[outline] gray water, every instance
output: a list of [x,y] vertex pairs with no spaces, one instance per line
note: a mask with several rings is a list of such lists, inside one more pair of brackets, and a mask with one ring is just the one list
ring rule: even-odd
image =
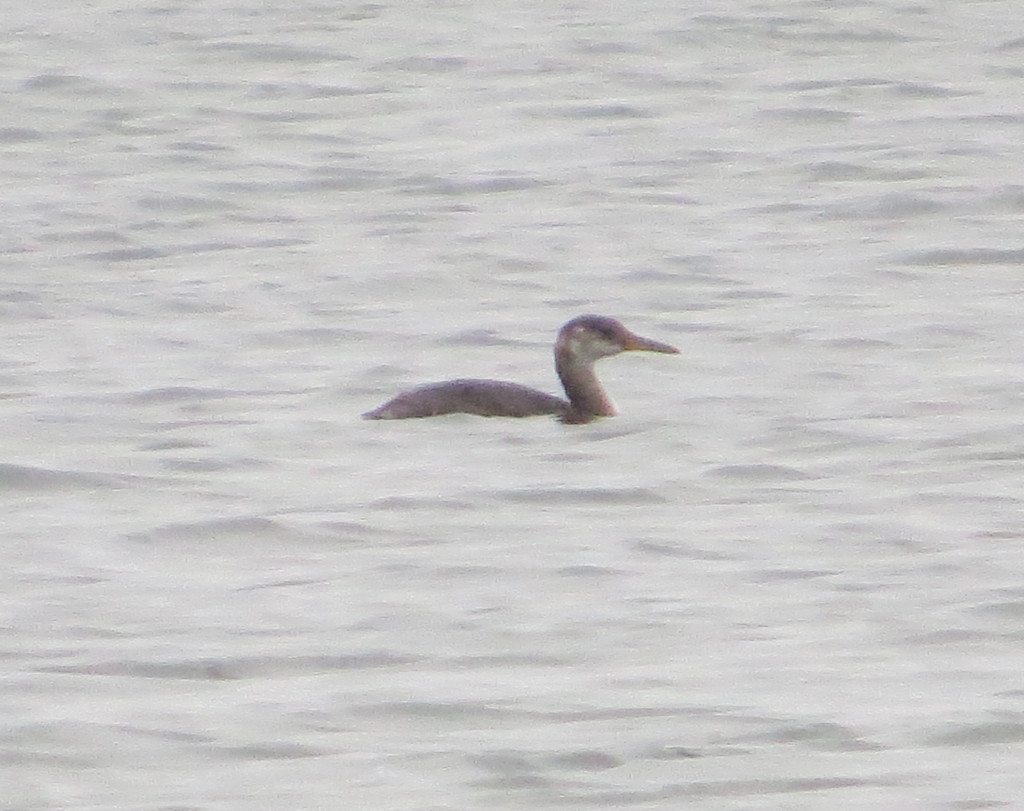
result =
[[[0,54],[3,219],[0,234],[0,491],[2,495],[0,809],[416,809],[983,809],[1024,807],[1023,293],[1024,285],[1024,17],[1017,2],[611,2],[207,3],[42,0],[3,12]],[[628,354],[600,366],[622,416],[586,426],[455,416],[427,421],[363,422],[358,415],[406,387],[449,377],[498,377],[557,391],[549,348],[559,325],[585,311],[614,315],[640,334],[681,346],[682,356]]]

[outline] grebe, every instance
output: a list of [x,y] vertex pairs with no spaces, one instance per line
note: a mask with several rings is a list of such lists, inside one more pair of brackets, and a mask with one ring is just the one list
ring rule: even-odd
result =
[[523,417],[539,415],[556,415],[562,423],[583,424],[598,418],[617,415],[615,407],[597,379],[593,366],[596,361],[626,351],[648,351],[678,355],[677,347],[635,335],[614,318],[583,314],[566,323],[559,332],[554,349],[556,371],[568,396],[567,400],[515,383],[491,380],[461,379],[426,385],[400,394],[377,408],[362,415],[366,419],[399,419],[428,417],[454,413],[468,413],[482,416]]

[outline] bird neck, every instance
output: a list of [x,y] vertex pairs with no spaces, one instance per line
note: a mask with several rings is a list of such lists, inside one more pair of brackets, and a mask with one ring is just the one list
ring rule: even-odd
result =
[[592,361],[582,359],[559,345],[555,350],[556,370],[574,412],[584,421],[593,417],[615,416],[617,412],[614,405],[602,387],[595,373]]

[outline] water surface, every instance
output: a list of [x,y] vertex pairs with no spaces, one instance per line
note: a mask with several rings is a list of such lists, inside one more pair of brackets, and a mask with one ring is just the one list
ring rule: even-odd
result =
[[[0,71],[7,112],[0,132],[4,226],[0,231],[0,497],[3,509],[1,807],[13,809],[673,809],[970,809],[1014,807],[1024,792],[1024,555],[1021,551],[1023,164],[1019,99],[1024,32],[1011,3],[679,4],[293,3],[273,9],[221,2],[73,5],[55,0],[8,12]],[[455,416],[431,421],[363,422],[357,416],[406,387],[449,377],[496,377],[556,391],[549,347],[560,324],[583,311],[617,316],[638,333],[681,346],[682,356],[629,355],[603,362],[600,372],[623,415],[587,426]]]

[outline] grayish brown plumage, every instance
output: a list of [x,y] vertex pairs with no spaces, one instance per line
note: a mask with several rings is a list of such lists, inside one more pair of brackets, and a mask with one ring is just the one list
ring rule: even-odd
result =
[[454,413],[466,413],[484,416],[521,417],[541,415],[555,415],[564,423],[576,424],[589,422],[598,417],[614,416],[617,411],[595,375],[594,363],[602,358],[628,351],[649,351],[676,355],[680,350],[670,345],[635,335],[614,318],[584,314],[569,321],[559,331],[554,350],[556,370],[567,395],[567,400],[515,383],[494,380],[462,379],[430,384],[402,393],[379,407],[362,415],[367,419],[399,419],[428,417]]

